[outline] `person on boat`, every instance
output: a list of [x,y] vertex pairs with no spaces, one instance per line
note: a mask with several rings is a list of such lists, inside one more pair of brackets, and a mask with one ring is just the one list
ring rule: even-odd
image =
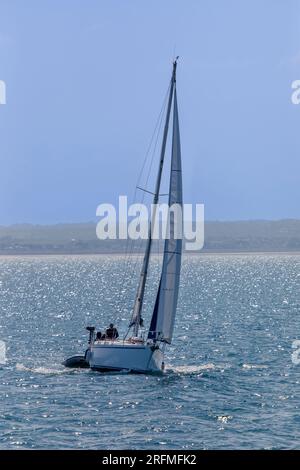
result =
[[96,334],[96,341],[99,341],[104,339],[104,335],[102,335],[101,331],[98,331]]
[[117,328],[115,328],[113,323],[112,323],[108,326],[110,327],[106,329],[106,338],[111,339],[116,339],[120,336],[119,335]]

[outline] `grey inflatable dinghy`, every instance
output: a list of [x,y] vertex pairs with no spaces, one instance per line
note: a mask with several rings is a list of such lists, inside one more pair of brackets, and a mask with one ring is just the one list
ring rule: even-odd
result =
[[63,362],[63,364],[65,367],[74,368],[89,368],[90,366],[86,359],[86,356],[79,355],[75,355],[67,359]]

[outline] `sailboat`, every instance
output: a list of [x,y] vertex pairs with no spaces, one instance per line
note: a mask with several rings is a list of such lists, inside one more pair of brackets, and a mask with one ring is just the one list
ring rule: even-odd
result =
[[153,238],[153,229],[160,192],[162,175],[164,167],[167,142],[171,113],[173,107],[173,121],[171,159],[168,200],[168,206],[171,207],[176,204],[182,209],[182,177],[181,154],[176,85],[176,78],[177,58],[173,63],[173,67],[169,91],[159,164],[155,188],[153,195],[153,211],[138,285],[129,328],[129,334],[122,340],[114,340],[108,339],[95,341],[95,327],[88,327],[90,335],[88,348],[84,356],[75,356],[66,360],[64,365],[71,367],[89,367],[94,370],[103,371],[128,371],[138,373],[160,372],[164,370],[164,353],[166,345],[171,343],[172,339],[176,312],[180,278],[182,249],[182,237],[177,237],[178,224],[182,224],[182,220],[176,220],[177,215],[176,211],[169,211],[168,218],[169,233],[164,243],[163,261],[160,278],[148,333],[145,338],[140,334],[142,322],[142,311]]

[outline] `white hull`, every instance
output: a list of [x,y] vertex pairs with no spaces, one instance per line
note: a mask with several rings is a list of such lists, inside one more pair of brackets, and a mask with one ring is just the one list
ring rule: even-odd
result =
[[94,343],[91,348],[87,358],[91,369],[103,371],[108,370],[117,370],[115,371],[125,370],[139,373],[160,372],[163,370],[163,356],[162,352],[159,348],[153,349],[153,346],[147,344],[139,343],[132,344],[128,342],[115,341],[113,342],[108,342]]

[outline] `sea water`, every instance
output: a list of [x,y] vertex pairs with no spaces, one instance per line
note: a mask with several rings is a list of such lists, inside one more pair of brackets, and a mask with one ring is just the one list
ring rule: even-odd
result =
[[[0,257],[0,340],[5,347],[0,366],[0,449],[288,449],[300,448],[300,366],[292,361],[292,342],[300,338],[300,255],[260,254],[186,256],[183,260],[181,284],[173,343],[166,351],[166,372],[161,375],[138,375],[65,369],[60,363],[68,356],[85,351],[87,340],[86,326],[91,325],[104,330],[111,321],[115,322],[121,337],[126,331],[134,298],[141,258],[137,257],[129,262],[122,256],[52,256]],[[150,273],[143,317],[148,325],[159,278],[159,259],[154,259]]]

